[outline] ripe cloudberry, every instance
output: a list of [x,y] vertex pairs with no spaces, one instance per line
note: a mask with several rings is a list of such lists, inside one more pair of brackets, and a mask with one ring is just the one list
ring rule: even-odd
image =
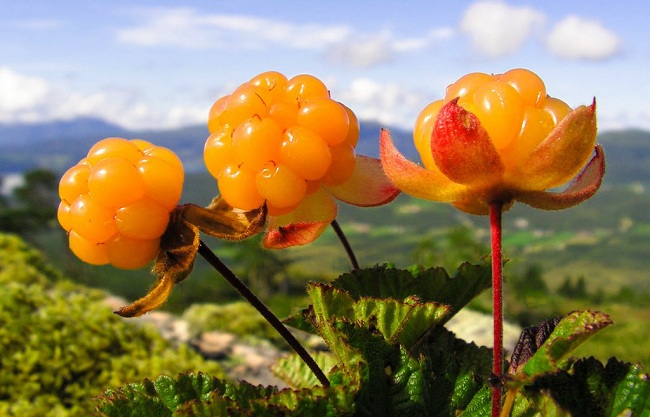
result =
[[166,148],[156,146],[144,140],[129,140],[121,138],[108,138],[100,141],[91,148],[87,156],[65,173],[59,183],[59,194],[61,201],[58,211],[58,219],[62,227],[68,232],[70,249],[82,260],[93,265],[111,264],[122,269],[136,269],[147,265],[157,255],[161,236],[165,231],[170,219],[170,213],[181,198],[184,175],[181,161],[173,152]]
[[[465,75],[447,88],[445,98],[434,102],[425,107],[417,118],[414,130],[414,141],[426,171],[406,160],[394,147],[387,132],[383,133],[381,143],[382,162],[385,172],[400,189],[417,197],[453,203],[457,208],[472,214],[487,214],[490,202],[503,201],[505,211],[517,200],[542,209],[559,209],[572,206],[590,197],[599,188],[604,172],[604,159],[601,148],[595,145],[596,137],[595,104],[572,109],[561,100],[548,96],[544,82],[534,73],[525,69],[514,69],[498,75],[475,73]],[[552,193],[545,191],[562,185],[573,178],[574,180],[565,192]]]
[[[258,75],[239,87],[231,95],[217,99],[210,112],[208,126],[211,134],[205,144],[204,158],[207,168],[217,179],[222,196],[232,206],[241,209],[249,209],[266,201],[270,213],[282,212],[298,204],[304,197],[308,181],[330,185],[340,185],[351,177],[356,163],[354,148],[359,134],[358,121],[351,110],[330,98],[328,89],[318,78],[304,74],[288,79],[281,73],[270,71]],[[349,143],[351,147],[336,149],[343,142]],[[334,167],[336,172],[325,175]]]
[[[313,75],[301,74],[289,79],[279,72],[269,71],[257,75],[237,88],[232,94],[217,99],[209,111],[208,122],[209,135],[204,148],[204,159],[207,169],[217,180],[221,196],[232,207],[243,210],[250,210],[266,203],[270,220],[264,244],[268,247],[279,247],[307,243],[315,238],[335,218],[337,207],[331,195],[352,204],[369,206],[382,204],[393,199],[399,193],[383,175],[378,159],[356,156],[355,147],[359,138],[359,123],[354,113],[346,106],[332,99],[324,83]],[[288,226],[300,223],[300,231]]]

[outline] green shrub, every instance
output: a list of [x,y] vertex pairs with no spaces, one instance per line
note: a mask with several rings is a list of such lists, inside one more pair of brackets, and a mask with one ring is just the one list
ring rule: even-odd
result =
[[152,328],[135,326],[114,315],[102,301],[106,293],[73,284],[48,265],[41,255],[17,237],[0,234],[0,382],[0,416],[40,417],[57,416],[89,416],[93,410],[92,397],[100,394],[108,387],[115,387],[144,378],[153,378],[163,374],[175,375],[181,372],[202,370],[215,375],[222,375],[216,364],[203,361],[196,353],[185,347],[175,349]]

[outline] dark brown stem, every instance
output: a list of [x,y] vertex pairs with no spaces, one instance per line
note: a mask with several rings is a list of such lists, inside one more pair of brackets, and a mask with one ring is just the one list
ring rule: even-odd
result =
[[[503,280],[502,232],[502,210],[503,204],[500,202],[492,202],[489,207],[491,237],[492,269],[493,309],[493,333],[494,337],[493,352],[493,373],[499,380],[503,373],[503,294],[502,290]],[[501,384],[497,383],[492,387],[492,417],[499,417],[501,412],[501,399],[502,391]]]
[[285,340],[307,365],[312,371],[323,387],[329,387],[330,383],[327,377],[311,356],[294,336],[268,308],[209,248],[203,241],[200,241],[198,253],[228,281],[250,304],[254,306],[267,321]]
[[331,223],[331,225],[344,248],[352,265],[352,269],[355,270],[360,269],[357,259],[351,246],[340,226],[335,218]]

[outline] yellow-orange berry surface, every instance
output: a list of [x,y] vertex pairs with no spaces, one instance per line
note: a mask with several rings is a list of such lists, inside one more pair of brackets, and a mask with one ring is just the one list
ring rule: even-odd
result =
[[431,154],[431,135],[438,112],[443,105],[458,98],[458,105],[475,115],[489,136],[507,169],[519,165],[537,147],[571,110],[567,104],[560,100],[547,95],[544,82],[534,73],[525,69],[513,69],[502,74],[494,75],[482,73],[469,73],[447,87],[445,99],[433,102],[424,109],[417,118],[414,131],[414,141],[425,166],[430,168],[435,163]]
[[120,269],[138,269],[150,263],[158,253],[160,238],[167,228],[171,212],[180,200],[184,176],[182,164],[178,157],[167,148],[155,146],[144,140],[129,140],[121,138],[106,138],[93,146],[86,157],[66,172],[61,179],[59,186],[60,205],[58,211],[58,219],[62,227],[68,232],[70,249],[82,260],[93,265],[111,264]]
[[328,89],[323,82],[314,76],[303,74],[289,79],[279,72],[271,71],[259,74],[240,86],[231,94],[217,100],[210,110],[208,124],[210,135],[205,144],[204,159],[207,169],[217,180],[221,195],[231,206],[244,210],[254,209],[266,202],[271,215],[284,214],[297,206],[305,196],[323,186],[341,185],[351,177],[356,163],[355,147],[359,136],[359,126],[357,118],[349,108],[331,98]]

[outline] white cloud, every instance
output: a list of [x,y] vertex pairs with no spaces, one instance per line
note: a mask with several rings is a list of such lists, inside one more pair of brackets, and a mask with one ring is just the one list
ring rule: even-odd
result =
[[368,34],[359,33],[347,25],[299,24],[245,15],[213,14],[206,14],[192,8],[154,8],[139,11],[136,15],[142,20],[132,27],[117,30],[117,38],[119,42],[146,47],[167,46],[192,49],[233,48],[248,49],[257,49],[273,44],[285,48],[322,50],[329,61],[352,67],[365,68],[392,60],[396,54],[420,50],[429,46],[435,42],[443,41],[453,36],[453,30],[449,28],[434,29],[422,36],[402,39],[396,38],[390,31]]
[[547,46],[550,52],[563,58],[576,59],[584,59],[597,60],[609,58],[617,53],[621,45],[621,40],[615,33],[604,27],[597,21],[589,20],[575,16],[569,16],[556,24],[547,37]]
[[382,84],[367,78],[360,78],[352,81],[348,89],[344,90],[336,97],[354,110],[358,118],[362,120],[374,120],[388,126],[397,126],[409,129],[413,129],[413,124],[417,115],[430,100],[423,93],[412,91],[395,84]]
[[347,26],[340,25],[296,24],[261,18],[241,15],[205,14],[191,8],[156,8],[147,10],[141,15],[145,18],[141,23],[133,27],[118,30],[117,37],[120,42],[142,46],[170,46],[201,49],[231,47],[257,48],[267,43],[277,43],[286,47],[302,49],[319,48],[341,40],[348,36],[352,29]]
[[42,103],[45,99],[49,91],[47,83],[42,79],[19,74],[6,67],[0,67],[0,121],[4,114],[10,114],[34,107]]
[[154,107],[142,100],[137,98],[133,92],[109,91],[101,91],[91,94],[68,94],[64,97],[59,96],[59,105],[55,108],[48,109],[47,118],[54,119],[68,119],[81,116],[97,117],[130,129],[157,128],[173,128],[191,124],[205,122],[207,115],[208,106],[186,106],[174,105],[164,108]]
[[394,58],[396,52],[392,45],[389,34],[384,33],[377,36],[363,38],[354,40],[350,39],[335,44],[328,48],[326,55],[331,62],[357,68],[365,68],[390,61]]
[[642,129],[650,132],[650,107],[646,106],[646,107],[641,106],[637,108],[627,109],[616,108],[608,109],[603,109],[603,106],[600,106],[598,112],[598,128],[599,132],[603,132],[628,129]]
[[124,127],[133,129],[156,128],[171,128],[205,122],[209,104],[185,106],[179,104],[164,108],[156,108],[139,99],[137,93],[114,90],[105,90],[86,94],[58,90],[52,87],[44,79],[22,75],[8,68],[0,67],[0,123],[29,122],[39,122],[52,120],[69,119],[85,116],[101,118]]
[[440,27],[442,28],[437,28],[430,31],[428,35],[429,38],[433,40],[446,40],[451,38],[455,35],[455,31],[453,28],[449,27]]
[[487,0],[474,3],[465,11],[460,23],[460,30],[468,34],[474,47],[480,52],[491,57],[497,57],[511,54],[520,49],[525,42],[534,32],[542,27],[545,21],[545,17],[543,13],[533,8],[525,6],[512,6],[498,0]]
[[429,47],[436,42],[444,41],[453,36],[453,31],[449,28],[432,29],[426,36],[401,39],[395,37],[393,33],[386,31],[371,35],[366,35],[353,33],[344,39],[329,46],[325,55],[331,62],[357,68],[365,68],[391,61],[399,54],[422,50]]

